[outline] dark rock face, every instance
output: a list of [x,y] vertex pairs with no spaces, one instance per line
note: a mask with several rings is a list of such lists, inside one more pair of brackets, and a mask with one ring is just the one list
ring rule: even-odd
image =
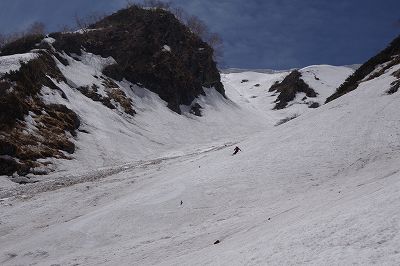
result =
[[[374,78],[378,77],[384,73],[388,69],[395,65],[400,64],[400,36],[391,42],[387,48],[383,50],[375,56],[370,59],[359,68],[349,77],[346,80],[336,91],[334,94],[327,98],[326,102],[329,102],[347,93],[356,89],[361,81],[362,80],[373,72],[377,66],[386,63],[386,65],[379,70],[368,78],[370,80]],[[394,86],[390,91],[396,91],[395,84],[391,84]]]
[[106,57],[111,56],[116,60],[117,64],[109,66],[104,69],[104,74],[117,80],[126,79],[133,83],[139,83],[157,94],[168,103],[168,107],[180,114],[179,104],[189,105],[199,94],[204,94],[203,87],[213,87],[224,96],[225,94],[219,72],[213,59],[213,49],[183,25],[170,13],[161,9],[147,10],[136,7],[131,7],[120,11],[90,26],[91,29],[82,34],[53,34],[52,37],[56,39],[54,46],[57,50],[70,53],[80,54],[82,48],[89,52]]
[[[276,100],[276,104],[274,109],[282,109],[286,107],[289,102],[295,99],[297,93],[301,92],[305,93],[309,97],[316,97],[317,93],[304,82],[301,78],[301,74],[298,70],[294,70],[287,76],[285,78],[282,82],[278,82],[272,85],[269,90],[270,92],[275,91],[279,93],[279,95]],[[315,104],[313,107],[314,108]]]

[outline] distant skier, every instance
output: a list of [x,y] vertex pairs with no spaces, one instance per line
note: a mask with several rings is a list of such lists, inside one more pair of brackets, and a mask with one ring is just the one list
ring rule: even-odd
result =
[[183,205],[183,201],[181,199],[180,205]]
[[241,150],[237,145],[234,149],[234,153],[231,155],[236,155],[240,150],[241,152]]

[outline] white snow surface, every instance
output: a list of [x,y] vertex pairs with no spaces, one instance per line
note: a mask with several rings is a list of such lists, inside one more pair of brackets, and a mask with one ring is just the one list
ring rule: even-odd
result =
[[[17,187],[7,183],[0,191],[0,264],[5,265],[309,265],[398,265],[400,261],[400,165],[400,127],[398,109],[400,94],[385,95],[394,77],[390,75],[400,67],[395,65],[380,77],[360,84],[359,88],[317,109],[300,109],[295,104],[284,110],[272,111],[274,97],[268,90],[273,83],[284,78],[285,72],[272,74],[248,72],[222,75],[228,99],[222,97],[211,89],[197,101],[203,108],[203,118],[186,113],[180,116],[168,110],[165,103],[154,94],[125,81],[118,84],[133,100],[138,114],[131,118],[84,97],[70,85],[59,84],[68,98],[68,102],[44,88],[42,96],[49,101],[62,102],[77,112],[83,120],[82,128],[90,133],[78,133],[76,159],[58,164],[57,171],[41,182]],[[300,70],[310,75],[306,81],[316,83],[316,91],[324,98],[333,87],[344,80],[346,69],[323,66],[314,66]],[[276,127],[276,122],[294,112],[301,112],[302,116]],[[81,72],[94,71],[88,64],[73,63],[70,67],[79,67]],[[79,84],[82,75],[69,75],[70,84]],[[230,155],[237,144],[243,150],[236,155]],[[74,71],[66,67],[62,72]],[[250,81],[241,84],[242,78]]]
[[29,61],[33,59],[37,58],[38,55],[36,53],[30,52],[31,53],[17,54],[5,56],[0,56],[0,76],[4,74],[11,72],[9,71],[14,71],[18,70],[21,66],[21,62],[27,63]]
[[317,65],[315,66],[311,66],[298,70],[302,73],[302,78],[310,87],[315,89],[318,94],[317,99],[312,99],[317,102],[318,102],[322,105],[328,97],[332,95],[338,87],[342,84],[344,80],[354,72],[353,68],[345,67],[341,67],[326,65]]
[[[309,110],[308,101],[316,102],[322,105],[328,97],[334,93],[336,88],[350,75],[355,71],[351,68],[326,65],[319,65],[315,66],[310,66],[298,70],[302,75],[302,79],[319,94],[314,98],[311,97],[304,101],[302,99],[306,94],[298,93],[296,99],[288,104],[288,107],[282,110],[271,111],[275,105],[275,101],[278,95],[274,92],[268,92],[269,88],[277,81],[282,81],[292,70],[273,72],[269,71],[264,73],[259,71],[255,72],[249,71],[238,73],[234,72],[230,73],[222,74],[222,78],[226,88],[228,86],[229,97],[239,104],[243,108],[249,108],[258,113],[269,118],[273,117],[275,121],[286,117],[290,117],[294,115],[300,115]],[[244,83],[243,80],[249,80]]]

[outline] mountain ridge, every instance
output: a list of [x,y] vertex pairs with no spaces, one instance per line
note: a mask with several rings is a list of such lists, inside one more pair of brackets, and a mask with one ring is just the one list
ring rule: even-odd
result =
[[[100,103],[121,116],[134,117],[137,112],[132,98],[127,96],[136,87],[144,87],[154,92],[165,101],[168,108],[181,115],[181,106],[191,106],[194,114],[201,115],[201,105],[193,103],[199,96],[205,96],[205,88],[214,89],[225,98],[225,94],[216,65],[213,59],[213,49],[185,26],[171,13],[162,9],[144,9],[137,6],[133,6],[106,17],[89,28],[74,32],[63,32],[53,33],[46,36],[39,34],[28,35],[5,45],[0,51],[0,112],[0,174],[12,175],[14,173],[25,176],[29,173],[46,173],[42,168],[51,163],[46,158],[71,159],[76,149],[76,139],[87,131],[81,128],[85,115],[69,108],[71,100],[65,90],[75,90],[95,102]],[[129,82],[128,88],[121,88]]]
[[[277,95],[267,90],[277,81],[282,81],[289,73],[262,74],[253,72],[222,74],[228,100],[213,89],[205,89],[206,95],[197,99],[203,108],[203,117],[196,117],[182,107],[182,116],[172,112],[156,94],[128,82],[116,82],[133,100],[138,113],[127,121],[103,104],[93,101],[65,84],[60,85],[70,100],[68,106],[87,117],[80,128],[90,133],[79,136],[75,160],[63,161],[66,165],[35,183],[20,186],[0,176],[0,207],[3,215],[0,254],[0,259],[5,265],[26,264],[102,264],[179,265],[238,264],[261,265],[313,264],[318,265],[341,264],[398,264],[400,244],[399,238],[400,178],[400,154],[399,93],[386,94],[400,69],[400,64],[388,68],[378,76],[361,82],[357,89],[315,109],[309,109],[302,101],[301,93],[284,109],[272,111]],[[319,102],[328,98],[353,70],[341,67],[314,66],[300,70],[305,81],[319,93],[316,98]],[[80,61],[67,57],[71,64],[66,70],[78,69],[82,72],[94,73],[95,69],[83,63],[90,60],[80,57]],[[276,127],[276,121],[293,113],[301,115]],[[46,99],[65,99],[49,90]],[[95,169],[81,169],[88,164],[96,164]],[[233,148],[239,146],[241,151],[233,156]],[[145,154],[144,149],[154,149],[154,153]],[[117,160],[125,156],[127,161]]]

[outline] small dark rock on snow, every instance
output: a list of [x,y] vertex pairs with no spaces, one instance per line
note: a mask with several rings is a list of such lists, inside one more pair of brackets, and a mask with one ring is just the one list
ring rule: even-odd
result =
[[201,113],[202,106],[200,104],[196,103],[191,107],[190,112],[192,114],[200,117],[202,116]]
[[312,102],[309,106],[309,108],[317,108],[321,105],[320,104],[316,102]]

